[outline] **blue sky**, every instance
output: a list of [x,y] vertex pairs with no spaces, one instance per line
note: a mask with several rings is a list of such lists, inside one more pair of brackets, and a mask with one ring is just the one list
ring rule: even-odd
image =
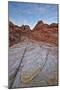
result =
[[42,4],[38,3],[40,4],[36,3],[32,3],[18,2],[10,2],[12,1],[8,2],[8,8],[9,20],[16,24],[20,26],[23,24],[26,25],[24,24],[30,25],[31,28],[33,28],[37,22],[37,21],[42,20],[46,23],[50,24],[51,23],[57,23],[57,20],[58,16],[57,18],[58,14],[58,5],[56,4]]

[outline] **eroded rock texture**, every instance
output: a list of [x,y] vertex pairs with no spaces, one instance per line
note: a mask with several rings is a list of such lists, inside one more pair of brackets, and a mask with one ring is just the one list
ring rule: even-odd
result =
[[54,23],[50,24],[51,25],[46,24],[42,21],[38,21],[34,28],[31,30],[29,26],[27,25],[18,26],[13,24],[12,22],[9,22],[9,46],[11,46],[19,42],[23,41],[27,38],[38,41],[39,43],[41,41],[47,43],[52,44],[56,46],[58,45],[58,24]]
[[13,46],[9,48],[9,88],[25,87],[38,86],[44,86],[57,85],[58,83],[58,73],[57,69],[58,67],[57,48],[58,47],[54,46],[48,44],[48,45],[44,43],[41,42],[39,43],[32,41],[33,42],[26,40],[28,41],[20,42],[19,44],[13,45]]

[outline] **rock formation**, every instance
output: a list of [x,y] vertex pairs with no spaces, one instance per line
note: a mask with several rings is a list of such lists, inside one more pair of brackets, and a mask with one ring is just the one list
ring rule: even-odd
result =
[[32,30],[30,28],[28,25],[23,25],[19,27],[20,26],[15,25],[11,22],[9,22],[9,46],[11,46],[17,43],[26,39],[27,38],[35,40],[40,42],[40,41],[51,44],[58,45],[58,24],[54,23],[50,24],[51,25],[46,24],[42,21],[38,21],[38,22]]
[[45,24],[41,21],[39,21],[33,29],[32,32],[32,38],[38,41],[40,41],[52,44],[57,45],[58,44],[57,39],[58,41],[58,25],[54,23],[49,25],[47,24]]
[[25,37],[29,37],[30,31],[30,27],[27,25],[23,25],[20,27],[16,25],[15,25],[11,22],[9,22],[9,46],[11,46],[25,39],[27,38]]

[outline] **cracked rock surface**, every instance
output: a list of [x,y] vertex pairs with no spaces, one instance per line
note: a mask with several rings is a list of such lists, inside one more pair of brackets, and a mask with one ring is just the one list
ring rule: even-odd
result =
[[17,44],[16,44],[9,48],[9,54],[8,69],[9,84],[9,88],[15,88],[26,87],[43,86],[58,85],[58,50],[56,46],[46,44],[41,42],[39,43],[31,41],[23,41],[25,42],[21,42]]

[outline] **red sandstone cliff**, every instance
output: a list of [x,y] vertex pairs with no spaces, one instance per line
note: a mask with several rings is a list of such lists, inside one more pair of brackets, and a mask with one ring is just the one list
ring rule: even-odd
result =
[[52,44],[57,45],[58,45],[58,24],[54,23],[50,24],[51,25],[46,24],[42,21],[38,21],[38,22],[35,27],[31,30],[29,26],[27,25],[23,25],[19,27],[20,26],[15,25],[11,22],[9,22],[9,46],[11,46],[15,44],[24,40],[25,38],[25,37],[30,39],[31,38],[32,39],[40,42],[40,41]]

